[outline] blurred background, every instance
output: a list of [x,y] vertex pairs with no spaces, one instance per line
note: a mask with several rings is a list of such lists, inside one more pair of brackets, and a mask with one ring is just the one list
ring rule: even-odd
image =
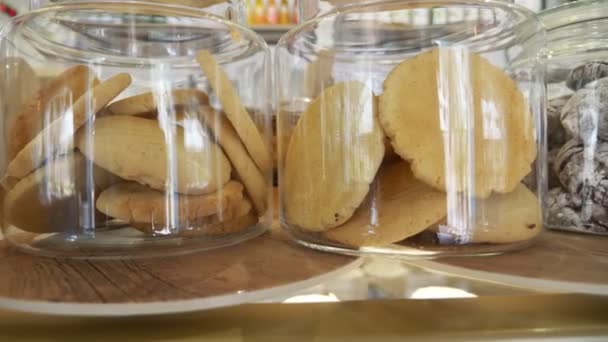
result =
[[[260,31],[264,34],[273,37],[277,35],[275,31],[285,31],[291,26],[296,24],[299,20],[299,15],[297,9],[299,0],[245,0],[247,7],[247,20],[251,26]],[[29,10],[30,3],[36,3],[38,0],[7,0],[5,1],[0,1],[0,26],[10,18],[24,13]],[[455,13],[450,13],[447,18],[433,18],[431,13],[417,13],[413,16],[400,18],[390,18],[392,22],[401,21],[404,23],[414,22],[419,23],[425,21],[429,23],[446,20],[456,20],[467,15],[473,15],[475,14]],[[560,5],[567,2],[571,2],[574,0],[504,0],[519,4],[527,7],[534,11],[539,11]],[[204,7],[208,0],[192,0],[188,1],[180,0],[157,0],[153,2],[173,3]],[[352,2],[357,2],[357,0],[329,0],[331,1],[320,1],[320,11],[324,11],[336,5]],[[303,0],[309,2],[315,2],[312,0]]]

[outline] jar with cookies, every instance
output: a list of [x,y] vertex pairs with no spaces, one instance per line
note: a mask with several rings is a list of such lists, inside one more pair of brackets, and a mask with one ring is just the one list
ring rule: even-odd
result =
[[604,157],[604,148],[608,148],[608,2],[593,0],[567,4],[541,13],[540,18],[547,29],[547,89],[548,93],[547,120],[548,157],[547,164],[549,187],[546,202],[546,214],[545,225],[550,229],[597,235],[608,235],[608,177],[608,161]]
[[[543,53],[544,29],[532,12],[522,7],[499,1],[457,0],[444,1],[390,0],[343,6],[311,19],[285,35],[275,49],[279,144],[280,221],[283,228],[300,244],[320,250],[348,254],[380,254],[413,258],[494,254],[526,247],[531,244],[543,229],[541,203],[545,193],[544,66]],[[427,13],[429,20],[414,22],[400,20],[422,12]],[[519,55],[535,50],[538,56],[521,63]],[[456,20],[442,20],[455,10],[467,14]]]
[[[1,171],[2,229],[5,239],[22,250],[43,255],[79,258],[148,257],[200,251],[236,244],[260,235],[270,227],[272,164],[270,149],[270,85],[269,50],[263,39],[248,29],[220,17],[187,8],[142,2],[105,1],[69,3],[40,8],[13,20],[5,28],[0,47],[2,128]],[[103,18],[119,16],[123,21],[113,23]]]

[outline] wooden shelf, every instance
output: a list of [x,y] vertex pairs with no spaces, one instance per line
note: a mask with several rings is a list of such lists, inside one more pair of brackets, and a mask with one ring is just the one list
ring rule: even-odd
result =
[[251,28],[263,37],[270,46],[276,44],[281,37],[283,35],[296,25],[252,25]]
[[431,261],[416,261],[412,263],[425,268],[459,277],[489,281],[504,285],[548,292],[575,292],[604,295],[608,295],[608,272],[606,268],[608,261],[608,253],[606,247],[608,243],[608,237],[604,236],[590,235],[552,231],[548,230],[542,233],[536,241],[529,247],[521,251],[480,258],[444,258]]

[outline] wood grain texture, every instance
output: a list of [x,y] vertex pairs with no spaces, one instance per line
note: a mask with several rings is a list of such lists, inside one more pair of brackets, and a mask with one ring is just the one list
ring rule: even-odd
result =
[[196,299],[233,294],[239,291],[255,291],[306,280],[338,269],[352,262],[354,258],[317,252],[295,245],[279,232],[269,232],[259,237],[235,246],[199,253],[173,257],[121,260],[82,260],[49,258],[25,254],[8,245],[7,241],[0,241],[0,297],[15,299],[54,302],[95,304],[110,303],[144,303]]
[[527,295],[523,296],[488,296],[472,299],[388,300],[352,301],[337,303],[311,303],[294,305],[276,304],[254,304],[182,314],[132,317],[75,317],[35,315],[10,311],[0,311],[0,340],[24,342],[57,341],[65,342],[164,341],[282,342],[361,341],[438,341],[461,342],[497,340],[502,341],[604,341],[608,331],[608,297],[572,295]]
[[471,270],[510,276],[524,277],[539,280],[545,280],[603,285],[608,285],[608,237],[561,232],[547,231],[540,235],[537,241],[528,248],[520,251],[487,257],[463,258],[453,258],[437,259],[436,263],[460,267]]

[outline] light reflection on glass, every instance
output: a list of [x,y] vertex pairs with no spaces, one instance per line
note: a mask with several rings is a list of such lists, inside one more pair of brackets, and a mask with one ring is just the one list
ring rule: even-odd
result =
[[447,198],[447,225],[440,225],[440,231],[439,238],[445,243],[450,243],[451,239],[456,239],[455,243],[467,243],[472,235],[474,213],[475,207],[471,200],[471,193],[475,187],[474,167],[476,158],[474,149],[475,129],[474,95],[472,91],[472,63],[466,48],[456,47],[439,48],[437,81],[441,129],[444,133],[445,173],[445,182]]
[[185,117],[182,123],[184,130],[184,145],[185,149],[194,152],[199,152],[204,150],[208,144],[209,137],[208,136],[200,121],[195,118],[191,118]]
[[485,99],[481,99],[482,110],[482,114],[484,139],[489,140],[503,140],[503,129],[504,131],[503,116],[499,112],[494,101]]
[[340,300],[332,292],[327,294],[317,294],[297,295],[289,298],[283,301],[283,303],[312,303],[335,302],[339,302]]
[[431,299],[454,298],[473,298],[478,296],[474,294],[461,289],[449,287],[439,286],[428,286],[419,288],[412,293],[411,296],[412,299]]
[[171,85],[162,81],[166,79],[166,66],[160,63],[153,72],[154,78],[156,78],[155,87],[153,91],[154,100],[157,105],[157,115],[160,128],[164,136],[166,152],[166,168],[167,180],[165,186],[165,221],[162,227],[153,227],[154,230],[160,234],[169,234],[179,226],[179,203],[177,197],[173,195],[177,192],[178,173],[177,166],[177,151],[179,142],[176,142],[177,127],[174,125],[175,115],[174,103],[171,90]]
[[[73,122],[72,93],[65,88],[60,90],[56,96],[52,98],[44,110],[42,125],[45,129],[42,137],[44,142],[41,153],[37,154],[46,161],[55,159],[55,155],[61,155],[67,153],[72,148],[73,130]],[[50,163],[44,169],[44,185],[46,186],[41,187],[40,200],[47,203],[57,200],[73,196],[75,192],[75,188],[73,172],[73,163]]]

